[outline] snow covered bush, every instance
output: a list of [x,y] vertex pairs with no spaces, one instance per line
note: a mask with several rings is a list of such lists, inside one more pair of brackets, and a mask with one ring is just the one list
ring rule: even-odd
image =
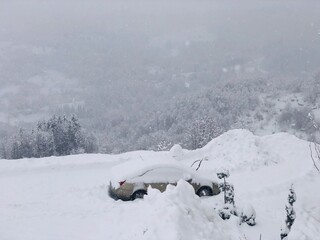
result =
[[226,196],[225,194],[225,199],[226,203],[232,204],[233,205],[235,204],[234,197],[234,188],[232,184],[228,183],[226,183],[225,188]]
[[229,171],[225,169],[221,169],[217,174],[217,177],[220,179],[224,178],[222,179],[224,179],[230,176],[230,175]]
[[234,189],[233,185],[225,181],[226,178],[230,176],[229,171],[225,170],[221,170],[221,171],[217,173],[218,178],[220,179],[224,178],[224,182],[219,184],[219,188],[224,192],[224,205],[218,211],[219,216],[224,220],[230,219],[231,215],[238,216],[240,219],[240,226],[242,223],[246,223],[250,226],[254,226],[256,223],[256,214],[254,209],[252,205],[248,204],[243,207],[241,211],[239,211],[235,205],[234,196]]
[[223,179],[225,181],[221,184],[219,184],[219,188],[224,192],[224,202],[225,204],[228,203],[234,204],[234,192],[233,194],[234,189],[233,186],[226,182],[226,178],[230,176],[229,171],[225,169],[221,169],[217,174],[217,176],[219,179]]
[[286,225],[281,228],[281,232],[280,236],[282,240],[286,240],[288,235],[295,220],[296,216],[295,209],[294,211],[293,204],[296,200],[296,195],[292,185],[291,188],[289,190],[288,199],[288,203],[285,208],[286,212],[286,217],[285,224]]
[[219,186],[220,190],[224,192],[224,203],[223,207],[218,210],[218,213],[221,218],[225,220],[230,218],[231,215],[239,216],[237,210],[235,206],[234,195],[234,186],[226,181],[226,178],[230,176],[230,174],[228,170],[222,169],[217,173],[217,177],[220,179],[224,179],[224,182],[219,184]]
[[230,219],[232,213],[231,212],[233,208],[234,207],[228,204],[225,204],[223,207],[218,210],[218,213],[220,217],[224,220]]
[[240,224],[245,223],[246,223],[250,226],[254,226],[256,223],[256,213],[252,205],[248,204],[243,207],[243,208],[240,215]]

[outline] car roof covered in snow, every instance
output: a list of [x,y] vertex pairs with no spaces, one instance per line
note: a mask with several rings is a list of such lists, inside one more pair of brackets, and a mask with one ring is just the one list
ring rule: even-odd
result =
[[111,170],[110,178],[112,185],[117,185],[119,182],[137,177],[142,175],[151,170],[155,169],[166,168],[179,169],[184,172],[189,173],[191,177],[197,177],[197,179],[206,181],[215,182],[216,180],[215,176],[209,179],[205,177],[201,176],[192,168],[185,165],[174,160],[162,160],[160,161],[150,160],[136,159],[138,160],[133,160],[114,166]]

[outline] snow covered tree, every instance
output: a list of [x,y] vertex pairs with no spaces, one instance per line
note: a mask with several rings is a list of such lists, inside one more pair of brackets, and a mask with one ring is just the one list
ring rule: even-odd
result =
[[23,157],[23,156],[20,150],[19,144],[20,143],[16,141],[14,142],[13,143],[11,148],[11,152],[10,154],[12,159],[19,159]]
[[38,158],[50,156],[54,155],[55,149],[54,145],[54,141],[52,133],[47,131],[44,131],[41,126],[41,123],[39,123],[36,130],[35,131],[35,157],[40,157]]
[[187,139],[188,145],[191,149],[195,149],[200,148],[204,146],[210,141],[214,138],[220,135],[223,131],[222,129],[212,117],[205,116],[201,116],[194,120],[194,121],[189,128],[187,135]]
[[83,133],[83,140],[81,144],[81,147],[85,153],[94,153],[98,152],[99,148],[98,146],[96,137],[92,134],[87,134]]
[[33,143],[34,143],[32,134],[30,134],[25,130],[21,128],[19,131],[19,132],[13,139],[11,149],[11,154],[10,154],[12,159],[27,158],[33,157],[34,153]]
[[225,188],[225,202],[233,205],[235,204],[234,197],[234,188],[232,184],[228,183],[226,183]]
[[0,152],[1,156],[0,157],[3,159],[7,159],[7,151],[5,145],[5,144],[3,141],[0,146]]
[[62,156],[76,153],[89,152],[87,153],[97,152],[98,148],[96,138],[91,134],[85,134],[82,130],[81,126],[75,116],[68,117],[64,116],[54,116],[47,121],[42,121],[38,123],[36,129],[32,130],[30,133],[22,129],[20,129],[19,133],[13,137],[8,141],[9,147],[5,150],[9,149],[10,156],[8,157],[15,159],[26,157],[43,157],[55,155]]
[[231,214],[238,216],[238,215],[237,211],[235,207],[234,194],[234,189],[233,185],[227,182],[226,181],[226,177],[227,179],[230,175],[228,170],[222,169],[217,173],[217,177],[220,179],[223,179],[224,181],[223,183],[219,184],[219,188],[224,192],[224,206],[218,211],[221,218],[225,220],[230,218]]
[[172,145],[172,143],[170,141],[166,140],[159,140],[161,141],[157,144],[156,149],[158,151],[165,151],[169,150]]
[[285,208],[286,212],[286,216],[285,225],[281,230],[281,235],[280,233],[281,240],[287,240],[287,237],[295,220],[296,216],[295,209],[294,211],[293,204],[296,200],[296,195],[292,185],[289,190],[288,199],[288,203]]
[[79,123],[77,117],[73,116],[69,119],[65,116],[54,116],[44,124],[44,131],[48,132],[48,133],[52,134],[54,146],[55,155],[60,155],[58,156],[67,155],[77,152],[83,140],[83,137],[81,133],[81,127]]
[[81,134],[81,127],[77,119],[73,114],[71,118],[68,122],[67,133],[68,131],[68,139],[69,147],[71,151],[74,150],[74,151],[78,150],[81,145],[81,143],[83,140],[83,138]]
[[[227,184],[226,181],[226,177],[227,179],[230,175],[228,170],[222,169],[217,173],[217,177],[224,180],[224,183],[221,185],[220,186],[221,189],[224,193],[224,202],[225,204],[231,201],[231,199],[227,199],[227,191],[230,198],[232,198],[232,199],[233,205],[234,203],[234,199],[233,201],[234,196],[233,191],[233,185],[231,190],[230,184]],[[232,190],[232,194],[231,192]],[[230,186],[227,186],[228,185]]]

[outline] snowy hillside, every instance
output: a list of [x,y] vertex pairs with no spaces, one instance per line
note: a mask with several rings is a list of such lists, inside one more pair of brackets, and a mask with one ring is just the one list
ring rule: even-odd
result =
[[[136,151],[118,155],[77,155],[65,157],[53,157],[40,159],[0,160],[0,239],[9,240],[113,240],[167,239],[171,240],[216,239],[241,239],[254,240],[259,238],[273,240],[280,239],[280,229],[285,219],[285,207],[289,188],[293,183],[297,196],[297,201],[294,206],[297,216],[289,236],[290,240],[313,240],[320,239],[320,174],[316,171],[310,158],[309,143],[288,134],[282,133],[263,137],[257,136],[246,130],[232,130],[213,140],[202,149],[189,151],[177,148],[169,152]],[[167,192],[161,193],[151,189],[145,199],[132,202],[115,201],[108,196],[107,186],[109,181],[110,168],[121,163],[138,159],[142,161],[168,159],[190,166],[196,160],[205,158],[199,170],[202,174],[214,176],[217,169],[224,168],[231,170],[229,181],[235,185],[235,204],[240,208],[248,204],[252,205],[256,212],[257,226],[239,225],[236,216],[224,222],[213,209],[222,204],[223,198],[222,194],[212,197],[200,198],[195,195],[190,185],[183,181],[179,182],[177,187],[168,187]]]

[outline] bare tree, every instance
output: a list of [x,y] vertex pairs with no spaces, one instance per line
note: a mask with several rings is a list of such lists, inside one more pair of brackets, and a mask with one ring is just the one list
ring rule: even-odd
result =
[[[310,141],[309,145],[310,153],[311,158],[316,169],[320,174],[320,171],[318,165],[320,165],[320,145],[315,143],[311,143]],[[314,154],[313,152],[315,152],[315,156]]]
[[203,161],[208,161],[208,157],[204,157],[204,158],[196,160],[192,163],[190,167],[193,167],[197,162],[198,164],[198,165],[196,169],[197,172],[199,168],[200,168]]
[[[309,145],[310,153],[311,158],[316,169],[320,174],[320,170],[318,166],[319,164],[320,166],[320,145],[315,142],[311,143],[310,141]],[[319,130],[319,126],[317,122],[315,121],[314,116],[310,113],[309,112],[308,117],[312,122],[313,125],[316,130]],[[315,155],[312,153],[315,152]]]

